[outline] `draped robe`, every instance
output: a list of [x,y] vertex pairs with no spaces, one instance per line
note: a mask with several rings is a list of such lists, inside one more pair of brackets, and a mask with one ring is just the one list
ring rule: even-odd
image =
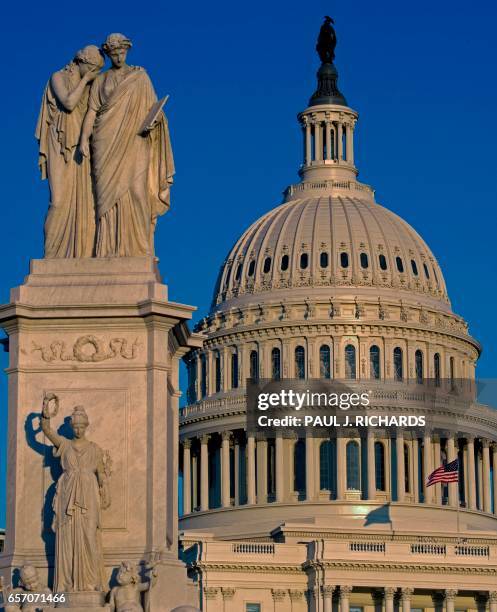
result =
[[120,70],[109,70],[96,78],[91,88],[89,106],[96,114],[92,137],[92,169],[96,194],[97,226],[96,257],[123,256],[153,256],[153,236],[157,217],[169,209],[169,189],[174,172],[174,167],[167,122],[162,111],[156,127],[145,135],[140,134],[141,127],[151,108],[157,100],[151,81],[143,68],[130,67]]
[[[76,107],[71,111],[66,110],[58,100],[49,80],[44,92],[35,135],[39,143],[39,163],[42,179],[48,179],[50,188],[50,205],[45,224],[45,258],[68,258],[91,257],[93,253],[95,234],[95,213],[89,160],[80,156],[77,147],[79,141],[83,119],[87,110],[89,87],[86,87]],[[80,79],[78,67],[73,62],[60,72],[66,90],[71,92],[78,84]]]
[[103,464],[103,452],[95,443],[88,441],[81,446],[75,446],[73,441],[64,439],[54,455],[60,457],[63,473],[57,483],[56,494],[53,501],[54,517],[54,530],[56,535],[55,566],[55,592],[88,591],[102,591],[105,580],[101,535],[101,504],[97,472],[98,467]]

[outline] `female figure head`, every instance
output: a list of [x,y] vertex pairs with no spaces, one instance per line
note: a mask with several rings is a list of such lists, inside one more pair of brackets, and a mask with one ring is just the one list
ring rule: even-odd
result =
[[115,69],[120,69],[126,65],[126,58],[128,50],[132,45],[131,40],[122,34],[118,33],[113,33],[108,36],[102,47],[104,53],[108,56],[112,63],[112,67]]
[[74,58],[74,62],[78,67],[81,78],[87,73],[92,71],[97,72],[104,66],[104,56],[98,47],[94,45],[88,45],[77,52]]
[[75,439],[84,439],[89,424],[89,420],[85,410],[82,406],[76,406],[73,410],[71,417],[71,425],[74,435]]

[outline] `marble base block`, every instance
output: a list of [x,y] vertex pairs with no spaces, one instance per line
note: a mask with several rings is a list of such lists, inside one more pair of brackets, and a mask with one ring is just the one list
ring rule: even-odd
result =
[[84,610],[102,610],[105,604],[105,592],[89,591],[87,592],[76,592],[64,593],[64,601],[57,604],[57,608]]

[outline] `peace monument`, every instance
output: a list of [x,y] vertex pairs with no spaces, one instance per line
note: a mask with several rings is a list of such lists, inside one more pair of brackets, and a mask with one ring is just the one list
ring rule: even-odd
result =
[[[125,62],[132,41],[122,34],[110,34],[100,48],[92,44],[77,52],[71,62],[50,77],[44,92],[36,131],[41,177],[49,180],[50,202],[45,224],[45,258],[32,261],[25,283],[12,290],[10,303],[0,308],[0,320],[9,337],[8,504],[5,549],[0,558],[5,597],[14,592],[5,610],[39,610],[61,607],[73,610],[168,611],[199,602],[195,585],[187,579],[185,566],[178,560],[178,371],[180,358],[202,342],[186,326],[195,308],[170,301],[154,255],[154,232],[158,217],[168,210],[174,167],[167,122],[163,109],[166,98],[158,100],[147,72]],[[37,592],[43,591],[43,602],[22,601],[21,593],[34,592],[33,577]],[[19,587],[8,587],[20,571]],[[106,55],[111,63],[109,69],[102,71]]]

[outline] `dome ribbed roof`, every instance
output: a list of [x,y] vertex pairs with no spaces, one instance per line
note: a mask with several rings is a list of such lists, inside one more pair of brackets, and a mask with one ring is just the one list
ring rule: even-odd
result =
[[293,199],[265,214],[248,228],[235,244],[222,267],[214,296],[213,309],[226,309],[246,304],[289,299],[301,295],[306,297],[357,296],[376,298],[399,299],[419,303],[450,312],[450,306],[441,269],[427,245],[414,229],[396,214],[366,198],[337,194],[330,194],[317,197]]

